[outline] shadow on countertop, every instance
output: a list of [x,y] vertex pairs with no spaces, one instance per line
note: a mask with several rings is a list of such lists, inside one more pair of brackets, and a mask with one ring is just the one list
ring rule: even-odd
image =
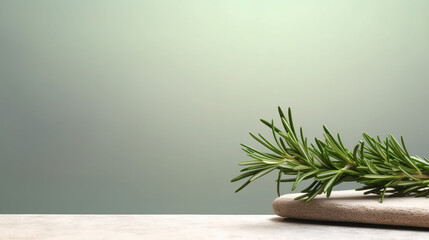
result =
[[415,231],[429,232],[429,228],[415,227],[405,226],[385,225],[377,224],[359,223],[349,222],[329,221],[313,220],[297,219],[291,218],[276,217],[269,219],[272,221],[276,222],[293,223],[300,224],[315,225],[334,226],[349,227],[360,228],[387,229],[392,230]]

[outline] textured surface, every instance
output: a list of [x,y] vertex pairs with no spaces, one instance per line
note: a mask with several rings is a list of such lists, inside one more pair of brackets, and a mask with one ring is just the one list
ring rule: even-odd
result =
[[379,197],[374,195],[370,196],[354,190],[347,190],[345,191],[334,191],[329,199],[322,196],[317,197],[313,201],[306,203],[302,200],[295,201],[294,198],[301,194],[286,194],[276,199],[273,203],[273,209],[276,214],[283,217],[302,219],[334,221],[368,223],[423,227],[429,228],[429,199],[425,198],[404,197],[398,198],[385,198],[383,203],[379,203]]
[[290,239],[298,240],[303,239],[367,239],[413,239],[427,239],[429,232],[419,229],[369,225],[290,220],[270,215],[0,215],[0,239],[53,239],[57,240],[68,239],[179,239]]

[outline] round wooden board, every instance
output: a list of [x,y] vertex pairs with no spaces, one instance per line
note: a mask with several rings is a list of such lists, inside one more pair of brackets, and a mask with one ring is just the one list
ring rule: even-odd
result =
[[346,190],[344,191],[333,191],[329,199],[324,196],[319,196],[308,203],[302,200],[294,200],[294,198],[302,194],[288,194],[281,196],[274,200],[273,205],[273,209],[276,214],[282,217],[290,218],[316,220],[348,222],[394,225],[420,227],[429,228],[429,198],[402,197],[390,198],[386,197],[382,203],[379,202],[379,197],[374,195],[363,195],[363,191]]

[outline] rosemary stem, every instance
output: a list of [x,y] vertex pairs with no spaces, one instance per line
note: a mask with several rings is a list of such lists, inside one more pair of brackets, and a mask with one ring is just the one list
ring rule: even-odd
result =
[[[305,198],[309,201],[319,194],[324,193],[329,197],[333,187],[344,181],[354,181],[365,185],[360,190],[364,190],[368,193],[380,195],[380,202],[384,199],[387,187],[389,195],[398,196],[414,195],[420,197],[429,197],[429,191],[424,190],[429,186],[424,185],[429,181],[429,160],[416,156],[410,156],[401,137],[401,145],[391,134],[383,142],[380,137],[372,137],[363,132],[364,141],[359,141],[352,152],[343,145],[339,133],[336,137],[323,125],[324,139],[315,139],[315,144],[308,144],[307,138],[303,136],[302,128],[299,129],[300,138],[297,136],[293,122],[290,108],[286,116],[279,106],[279,113],[284,131],[274,126],[274,121],[260,120],[271,129],[275,143],[269,141],[260,134],[249,134],[271,152],[263,152],[243,144],[243,149],[253,160],[240,163],[246,166],[242,174],[231,181],[235,182],[242,179],[249,178],[237,191],[241,190],[251,182],[275,170],[280,170],[277,183],[294,181],[293,190],[304,180],[313,178],[313,183],[302,191],[304,195],[299,198]],[[295,175],[296,178],[280,179],[281,174],[288,175]]]

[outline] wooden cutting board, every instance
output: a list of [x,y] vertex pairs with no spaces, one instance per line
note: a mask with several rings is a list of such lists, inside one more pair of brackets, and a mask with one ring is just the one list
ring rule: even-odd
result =
[[288,194],[281,196],[274,200],[273,205],[273,209],[276,214],[282,217],[290,218],[316,220],[350,222],[378,224],[408,226],[429,228],[429,198],[400,197],[392,198],[386,197],[382,203],[379,202],[379,197],[374,195],[363,195],[363,191],[348,190],[343,191],[333,191],[329,199],[324,196],[319,196],[308,203],[302,200],[294,200],[294,198],[302,194]]

